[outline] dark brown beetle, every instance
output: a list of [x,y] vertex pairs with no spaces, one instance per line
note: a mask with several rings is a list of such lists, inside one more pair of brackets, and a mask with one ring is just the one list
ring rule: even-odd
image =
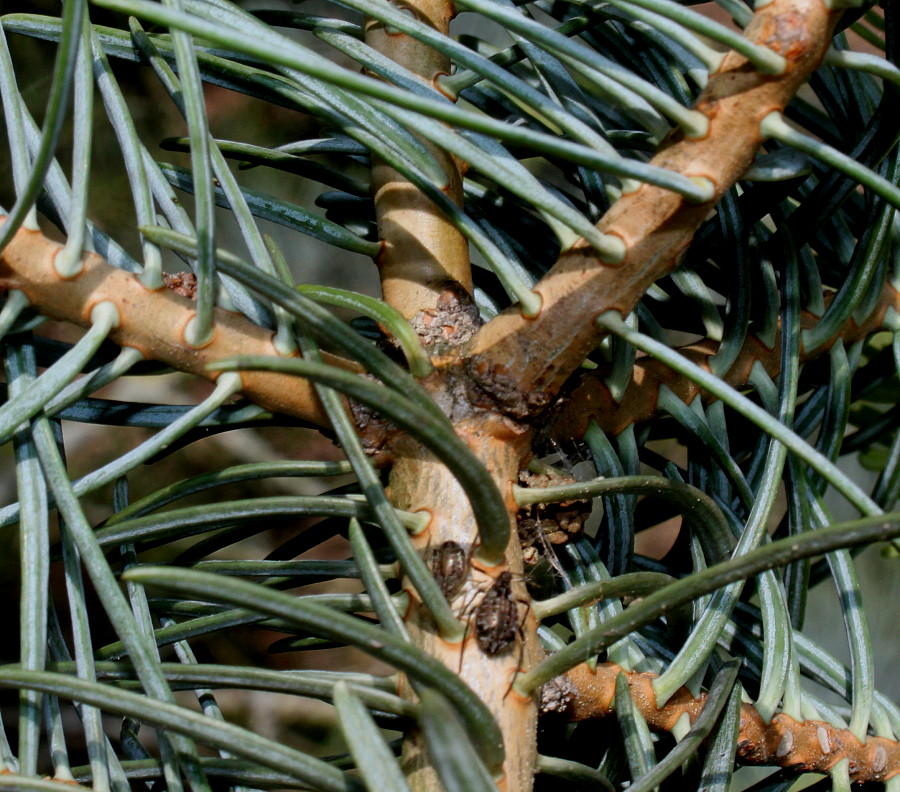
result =
[[518,610],[518,602],[512,597],[511,586],[512,574],[505,570],[498,577],[482,599],[475,613],[475,631],[478,644],[482,651],[489,656],[498,655],[508,650],[514,643],[517,633],[520,629]]
[[456,541],[446,541],[432,550],[431,559],[431,570],[442,592],[448,601],[453,599],[459,591],[468,574],[469,566],[468,552]]

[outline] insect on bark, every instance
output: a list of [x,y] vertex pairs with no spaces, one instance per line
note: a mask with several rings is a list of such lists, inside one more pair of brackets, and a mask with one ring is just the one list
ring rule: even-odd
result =
[[482,651],[489,656],[496,656],[508,650],[514,643],[517,634],[520,630],[518,611],[518,603],[512,596],[511,586],[512,574],[504,570],[496,579],[494,583],[484,596],[475,613],[475,630],[477,642]]
[[458,543],[453,541],[446,541],[432,551],[431,560],[431,570],[442,592],[448,601],[453,599],[459,591],[467,576],[469,567],[467,551]]

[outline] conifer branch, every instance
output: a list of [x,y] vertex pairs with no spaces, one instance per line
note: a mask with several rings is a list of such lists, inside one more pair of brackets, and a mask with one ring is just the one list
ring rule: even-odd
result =
[[[608,435],[616,435],[632,424],[648,420],[655,416],[660,389],[665,386],[688,405],[701,391],[700,387],[654,358],[646,357],[636,360],[631,381],[618,403],[604,383],[604,372],[600,370],[583,373],[571,388],[566,406],[552,417],[548,432],[555,437],[582,437],[591,419]],[[805,362],[823,354],[839,339],[847,343],[853,343],[880,329],[890,310],[900,315],[900,293],[891,283],[886,283],[878,301],[867,318],[860,322],[852,319],[826,344],[821,345],[809,355],[801,349],[801,360]],[[777,335],[770,348],[754,336],[748,336],[739,354],[723,379],[733,387],[742,388],[749,383],[751,372],[757,362],[761,363],[770,377],[776,377],[781,368],[779,339]],[[695,363],[708,368],[708,361],[717,353],[718,343],[707,339],[683,348],[679,351]],[[815,326],[817,318],[807,313],[802,318],[803,328]]]
[[[377,259],[384,299],[409,319],[427,342],[433,319],[422,312],[434,311],[460,300],[470,303],[473,288],[467,241],[446,215],[423,193],[387,164],[376,158],[372,170],[372,189],[382,250]],[[440,77],[450,73],[451,66],[449,58],[425,43],[375,20],[366,23],[366,42],[430,87],[436,88]],[[444,0],[416,0],[404,5],[404,9],[446,36],[454,13],[453,4]],[[443,192],[457,205],[462,205],[462,176],[458,162],[449,153],[427,146],[444,170],[448,180]]]
[[709,187],[710,197],[705,203],[691,204],[673,192],[647,184],[621,197],[601,219],[597,227],[604,233],[621,237],[627,250],[622,262],[605,262],[582,240],[566,251],[534,289],[543,300],[541,312],[534,320],[524,317],[513,308],[494,318],[480,331],[472,346],[469,374],[506,414],[523,419],[540,411],[555,397],[562,385],[595,345],[599,337],[591,320],[611,309],[627,315],[652,283],[675,268],[680,255],[716,203],[750,165],[763,140],[759,122],[772,111],[783,109],[821,61],[829,46],[840,11],[830,10],[821,0],[774,0],[759,6],[745,32],[746,38],[783,56],[787,64],[782,74],[773,76],[757,72],[743,55],[731,51],[713,75],[694,107],[710,121],[707,135],[691,139],[678,130],[666,138],[651,164],[686,175]]
[[[870,736],[862,743],[849,731],[821,721],[797,721],[783,713],[777,714],[767,724],[751,704],[745,703],[741,707],[737,760],[743,764],[778,766],[792,771],[825,773],[843,759],[848,759],[850,779],[855,783],[883,782],[900,773],[900,743],[889,739]],[[592,671],[586,664],[577,666],[545,689],[544,711],[558,713],[572,722],[607,716],[614,713],[615,683],[621,667],[605,662]],[[632,699],[652,730],[671,731],[685,713],[693,724],[705,705],[705,693],[695,697],[684,687],[662,707],[657,707],[652,682],[656,675],[625,671]]]
[[[20,228],[0,255],[0,289],[22,291],[31,305],[44,316],[84,327],[90,326],[91,307],[102,301],[111,301],[119,310],[120,324],[110,334],[110,339],[122,346],[135,348],[147,358],[164,363],[175,369],[214,381],[220,373],[208,371],[207,366],[214,361],[240,355],[279,355],[272,342],[272,332],[261,328],[235,313],[219,309],[215,311],[214,334],[210,342],[201,347],[192,347],[183,334],[196,313],[194,301],[170,289],[149,290],[133,274],[111,266],[95,253],[83,254],[81,272],[67,279],[59,275],[54,265],[55,258],[64,248],[38,231]],[[243,383],[242,394],[265,409],[286,414],[322,427],[330,425],[309,381],[282,374],[246,371],[240,373]],[[330,356],[329,362],[347,367],[352,364]]]

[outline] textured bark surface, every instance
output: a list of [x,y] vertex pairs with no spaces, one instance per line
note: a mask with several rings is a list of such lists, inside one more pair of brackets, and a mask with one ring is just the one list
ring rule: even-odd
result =
[[[160,361],[176,369],[214,382],[220,372],[209,372],[206,367],[214,361],[240,355],[279,355],[272,342],[273,333],[252,323],[240,315],[220,309],[215,310],[213,337],[202,347],[191,346],[184,337],[185,329],[196,314],[196,305],[191,299],[171,289],[148,290],[133,274],[111,266],[95,253],[84,253],[81,273],[63,280],[54,267],[54,258],[64,248],[36,231],[20,228],[0,256],[0,289],[22,291],[42,315],[88,328],[92,307],[103,301],[113,302],[119,312],[119,325],[109,335],[119,346],[136,348],[145,358]],[[282,374],[245,371],[240,373],[243,395],[267,409],[294,416],[320,426],[329,426],[328,421],[310,382]],[[326,362],[346,368],[358,368],[334,356],[325,355]]]
[[[522,553],[517,536],[514,515],[518,511],[511,492],[529,448],[530,432],[499,416],[472,411],[454,421],[457,430],[493,476],[509,506],[511,533],[504,566],[486,567],[473,558],[473,548],[477,548],[477,530],[473,512],[456,479],[422,447],[403,437],[394,444],[389,494],[396,507],[411,511],[427,511],[432,516],[427,530],[415,537],[423,555],[447,541],[457,542],[470,553],[471,562],[467,577],[450,604],[468,627],[462,643],[450,644],[437,635],[433,624],[414,599],[406,620],[415,644],[453,669],[487,703],[497,720],[504,737],[506,760],[498,786],[507,791],[531,789],[536,757],[537,703],[535,697],[522,697],[511,688],[517,670],[530,668],[542,655],[536,639],[536,621],[527,604],[529,595],[519,577],[523,571]],[[490,657],[478,646],[474,629],[474,612],[497,576],[506,569],[514,574],[513,591],[523,626],[509,650]],[[426,750],[418,734],[406,743],[403,760],[413,790],[442,790],[428,763]]]
[[543,297],[541,313],[529,320],[512,308],[489,322],[476,337],[468,367],[472,375],[508,414],[523,418],[546,408],[564,382],[599,341],[593,320],[610,309],[627,315],[652,283],[671,271],[716,202],[747,169],[762,142],[758,124],[768,113],[784,108],[821,60],[828,47],[839,12],[830,12],[820,0],[772,0],[757,11],[744,36],[783,55],[788,65],[783,75],[767,76],[755,71],[744,56],[732,51],[713,75],[694,107],[709,119],[709,132],[704,138],[687,138],[676,130],[663,144],[650,163],[694,178],[706,180],[714,190],[709,202],[694,205],[668,190],[644,183],[637,191],[622,196],[597,223],[600,231],[620,237],[627,247],[624,261],[615,265],[602,261],[583,239],[561,255],[557,263],[533,289]]
[[[738,760],[746,764],[771,765],[798,771],[824,773],[846,758],[851,779],[856,783],[882,782],[900,773],[900,743],[874,736],[861,743],[848,729],[839,729],[828,723],[816,721],[799,722],[781,712],[766,723],[752,705],[744,703],[741,707],[738,743]],[[622,669],[613,664],[602,664],[594,671],[582,664],[565,675],[568,686],[567,700],[562,706],[552,701],[552,711],[565,713],[568,718],[576,721],[605,716],[613,713],[616,679]],[[683,688],[662,707],[658,707],[652,685],[655,675],[625,672],[633,700],[650,727],[657,730],[671,731],[685,713],[693,724],[707,702],[705,694],[695,697]]]
[[[561,438],[581,437],[590,423],[593,419],[607,435],[616,435],[632,424],[652,419],[656,413],[660,389],[665,386],[688,405],[703,391],[698,385],[682,376],[654,358],[644,357],[636,361],[631,380],[620,400],[616,401],[605,383],[606,371],[583,373],[577,381],[570,381],[565,403],[549,417],[548,435]],[[846,344],[851,344],[879,330],[884,324],[887,313],[891,310],[900,314],[900,293],[890,284],[886,284],[879,299],[868,317],[863,322],[852,319],[826,344],[819,347],[810,356],[801,347],[801,361],[805,362],[824,353],[840,338]],[[771,378],[776,377],[781,369],[779,336],[770,347],[750,335],[723,379],[735,388],[747,386],[753,366],[759,361]],[[708,369],[710,359],[718,350],[718,342],[704,340],[683,348],[679,351],[691,361]],[[804,312],[801,321],[803,328],[814,327],[818,318]]]
[[[471,296],[472,284],[467,241],[433,203],[389,166],[376,160],[373,167],[373,191],[382,249],[378,262],[384,300],[404,314],[432,353],[449,352],[448,377],[432,376],[427,384],[472,450],[476,453],[509,501],[511,536],[504,568],[481,568],[474,562],[452,603],[457,616],[469,625],[464,640],[457,645],[444,642],[414,596],[406,621],[414,643],[455,670],[487,704],[496,717],[505,741],[506,759],[499,785],[511,791],[531,789],[535,758],[537,707],[534,697],[522,698],[509,689],[520,662],[532,662],[537,648],[534,618],[509,650],[491,658],[483,653],[475,640],[472,617],[484,593],[503,569],[522,574],[522,555],[516,536],[511,488],[517,479],[530,433],[507,420],[473,409],[455,370],[457,358],[453,351],[470,340],[481,324]],[[421,446],[402,436],[391,444],[390,500],[400,509],[430,512],[429,529],[415,538],[423,555],[446,541],[456,541],[472,555],[478,534],[473,512],[456,479]],[[450,73],[450,61],[430,47],[371,20],[366,25],[366,41],[433,87],[440,75]],[[414,732],[405,742],[403,761],[412,790],[442,790],[431,767],[421,735]],[[403,8],[442,33],[448,32],[454,6],[445,0],[416,0]],[[456,161],[448,153],[430,148],[449,176],[445,192],[456,204],[462,204],[462,178]],[[516,595],[527,602],[524,584],[515,582]],[[414,696],[405,686],[403,693]]]
[[[412,321],[420,312],[434,307],[447,289],[459,289],[471,295],[472,283],[467,241],[449,220],[429,199],[391,167],[376,158],[372,170],[372,186],[382,250],[378,262],[384,299]],[[390,30],[382,23],[370,19],[366,26],[366,42],[389,57],[431,87],[436,87],[438,77],[450,72],[451,64],[447,57],[404,33]],[[452,3],[442,0],[414,0],[403,5],[404,10],[445,35],[454,12]],[[450,154],[429,146],[431,152],[443,167],[447,177],[446,195],[458,205],[462,204],[462,180],[458,164]]]

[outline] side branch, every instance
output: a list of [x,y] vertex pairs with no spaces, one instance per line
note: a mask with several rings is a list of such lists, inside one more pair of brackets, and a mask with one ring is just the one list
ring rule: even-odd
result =
[[[118,308],[120,321],[109,337],[121,346],[136,348],[147,358],[162,362],[178,370],[214,381],[220,373],[207,371],[206,366],[214,361],[239,355],[279,355],[272,343],[272,333],[253,324],[238,314],[218,309],[215,313],[213,339],[202,347],[191,346],[185,338],[185,331],[196,312],[193,301],[169,289],[149,290],[132,274],[111,266],[93,252],[83,255],[81,272],[70,278],[61,278],[54,265],[55,256],[64,248],[37,231],[21,228],[0,255],[0,290],[20,290],[43,316],[85,327],[89,326],[92,307],[101,301],[110,301]],[[244,396],[266,409],[296,417],[321,427],[330,425],[310,382],[289,375],[247,371],[241,373]],[[329,362],[348,367],[347,362],[332,357]]]
[[[616,435],[632,424],[651,419],[656,413],[660,389],[665,385],[680,399],[689,405],[701,391],[700,387],[654,358],[646,357],[636,361],[631,381],[621,399],[617,402],[605,384],[603,371],[583,373],[568,395],[565,407],[552,417],[548,430],[551,436],[566,437],[582,437],[592,419],[609,435]],[[776,377],[781,368],[778,335],[771,348],[749,335],[732,366],[723,379],[735,388],[747,386],[754,365],[760,362],[770,377]],[[900,314],[900,292],[890,284],[886,284],[872,313],[861,323],[851,319],[830,342],[819,347],[810,355],[801,350],[801,360],[805,362],[824,353],[840,338],[846,343],[856,342],[882,327],[886,312],[892,308]],[[684,356],[707,369],[708,362],[718,349],[716,341],[704,340],[680,349]],[[801,324],[806,328],[814,326],[817,318],[804,313]]]
[[[784,714],[777,714],[767,724],[752,705],[744,703],[741,708],[737,758],[740,763],[778,766],[792,771],[825,773],[844,758],[848,760],[850,778],[854,783],[883,782],[900,773],[900,743],[885,738],[871,737],[862,743],[848,730],[817,721],[797,721]],[[613,664],[601,664],[593,671],[584,663],[565,674],[565,706],[559,702],[559,683],[553,686],[552,709],[572,721],[603,717],[614,713],[615,681],[622,668]],[[656,707],[652,682],[654,675],[625,671],[633,701],[651,728],[660,731],[671,731],[685,712],[693,724],[705,705],[705,694],[694,698],[684,687],[662,707]]]
[[716,202],[746,170],[761,144],[760,121],[770,112],[783,109],[821,60],[828,47],[839,12],[829,10],[821,0],[774,0],[759,7],[746,31],[745,37],[782,55],[788,63],[783,74],[772,77],[756,72],[744,56],[730,51],[694,106],[709,119],[709,132],[703,139],[689,139],[679,132],[668,137],[651,163],[708,183],[713,195],[707,203],[691,205],[675,193],[645,183],[637,191],[622,196],[599,221],[598,229],[623,239],[627,253],[618,266],[602,261],[583,239],[566,252],[534,289],[542,295],[542,311],[536,319],[526,319],[513,309],[491,320],[475,338],[469,363],[470,374],[504,411],[515,417],[526,417],[540,411],[555,396],[560,387],[599,340],[593,319],[610,309],[629,314],[650,284],[675,268],[679,257]]

